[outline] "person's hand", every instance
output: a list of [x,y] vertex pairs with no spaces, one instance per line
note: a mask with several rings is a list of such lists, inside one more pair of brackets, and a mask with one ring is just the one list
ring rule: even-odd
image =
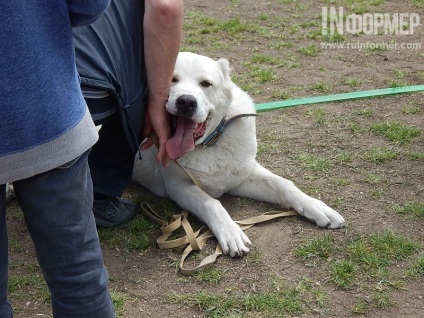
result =
[[146,118],[147,119],[144,132],[148,139],[141,149],[146,149],[154,143],[153,138],[154,132],[157,136],[157,140],[158,149],[157,160],[161,162],[163,166],[167,167],[169,158],[166,149],[166,143],[170,135],[170,125],[169,116],[166,111],[165,106],[170,89],[176,60],[180,47],[182,32],[183,6],[183,0],[145,0],[145,12],[143,20],[144,46],[144,54],[149,95]]
[[146,141],[141,145],[140,149],[144,150],[155,144],[158,148],[157,160],[161,162],[164,167],[167,167],[169,162],[169,157],[166,150],[166,143],[170,135],[170,131],[169,116],[165,108],[165,103],[164,101],[154,104],[149,98],[149,103],[147,109],[145,124],[144,129],[144,135],[148,137]]

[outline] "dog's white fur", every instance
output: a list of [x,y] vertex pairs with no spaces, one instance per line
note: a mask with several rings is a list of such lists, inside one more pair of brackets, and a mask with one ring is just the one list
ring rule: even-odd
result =
[[187,169],[199,179],[205,187],[205,192],[195,185],[187,175],[175,162],[171,162],[168,168],[163,168],[155,159],[157,148],[151,147],[142,153],[143,160],[136,159],[132,180],[146,187],[159,196],[168,196],[182,208],[191,212],[208,225],[217,238],[224,252],[233,256],[241,256],[249,252],[250,240],[233,220],[217,198],[226,193],[281,205],[286,208],[293,209],[321,227],[340,228],[346,223],[341,215],[321,201],[305,194],[290,181],[274,174],[259,164],[256,160],[257,147],[255,121],[254,117],[237,119],[229,125],[215,147],[203,148],[200,144],[216,127],[223,117],[230,118],[236,114],[255,113],[254,104],[251,98],[231,81],[229,63],[224,58],[216,61],[204,56],[185,52],[179,54],[176,64],[173,83],[166,109],[172,115],[177,115],[176,99],[183,94],[193,96],[197,102],[197,108],[190,116],[196,123],[206,122],[206,132],[197,142],[194,150],[185,154],[177,160],[179,164]]
[[12,184],[7,183],[6,186],[6,200],[7,202],[14,198],[14,190]]

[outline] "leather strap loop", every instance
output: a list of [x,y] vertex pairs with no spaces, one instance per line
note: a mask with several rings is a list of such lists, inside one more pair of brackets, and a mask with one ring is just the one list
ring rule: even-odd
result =
[[[194,232],[187,219],[188,214],[185,210],[180,214],[172,215],[170,223],[169,223],[159,216],[156,213],[146,202],[141,203],[142,213],[151,220],[161,225],[161,229],[162,235],[156,240],[161,249],[167,249],[179,247],[188,244],[183,253],[180,261],[179,268],[180,272],[184,275],[193,275],[199,270],[208,265],[214,263],[219,256],[222,255],[222,249],[219,243],[217,245],[214,254],[207,256],[195,268],[185,268],[184,263],[186,259],[192,251],[201,251],[208,240],[215,238],[214,234],[205,226],[201,227],[198,231]],[[250,228],[256,224],[264,222],[278,218],[298,215],[297,211],[287,211],[283,212],[277,211],[270,211],[258,216],[236,222],[241,228],[244,231]],[[178,239],[168,240],[168,239],[179,227],[183,228],[186,234]]]

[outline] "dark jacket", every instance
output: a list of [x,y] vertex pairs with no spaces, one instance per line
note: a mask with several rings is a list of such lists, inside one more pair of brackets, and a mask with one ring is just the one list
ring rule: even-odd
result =
[[147,83],[144,59],[143,23],[144,9],[144,1],[138,0],[114,0],[101,18],[88,26],[74,28],[74,37],[77,69],[81,79],[81,86],[108,91],[110,95],[114,97],[119,108],[125,133],[133,150],[137,150],[142,138],[142,132],[147,94]]

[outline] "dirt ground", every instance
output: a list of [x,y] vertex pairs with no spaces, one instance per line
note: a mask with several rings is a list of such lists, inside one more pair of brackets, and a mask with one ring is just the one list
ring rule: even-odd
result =
[[[340,242],[357,235],[387,230],[424,244],[424,219],[398,214],[395,207],[410,202],[424,203],[424,158],[413,160],[406,154],[424,152],[424,132],[408,144],[400,146],[371,130],[371,124],[398,121],[409,126],[424,128],[424,101],[422,92],[344,102],[302,106],[261,113],[257,120],[259,147],[258,161],[275,173],[292,180],[304,191],[338,209],[348,222],[346,228],[332,231],[320,229],[301,218],[287,218],[256,226],[247,232],[253,244],[252,255],[239,259],[221,256],[213,267],[224,274],[219,284],[209,284],[178,274],[177,267],[181,251],[164,251],[154,246],[142,251],[130,252],[103,243],[105,263],[111,278],[111,289],[127,296],[120,317],[204,317],[208,314],[194,306],[171,302],[169,298],[174,293],[181,295],[202,291],[213,294],[240,294],[259,293],[268,289],[273,279],[282,279],[288,285],[293,285],[304,277],[327,292],[330,298],[323,309],[310,305],[301,313],[289,317],[357,317],[351,310],[357,299],[371,297],[372,293],[366,286],[342,289],[329,282],[328,266],[330,261],[312,265],[302,261],[293,254],[295,247],[306,239],[328,235]],[[421,85],[424,80],[424,26],[419,26],[412,35],[347,35],[344,42],[370,42],[422,43],[422,50],[392,49],[378,51],[346,49],[322,49],[319,44],[325,40],[313,36],[320,27],[319,17],[323,6],[348,4],[352,1],[312,1],[193,0],[186,2],[186,8],[184,48],[215,58],[224,57],[232,63],[234,80],[245,88],[252,88],[250,92],[257,103],[278,100],[276,92],[284,92],[288,98],[307,97],[390,87],[400,82],[410,85]],[[424,318],[423,283],[422,279],[406,281],[402,288],[387,291],[395,305],[382,309],[371,305],[364,315],[368,317],[393,317]],[[11,276],[20,274],[36,261],[23,219],[16,216],[17,204],[13,201],[9,208],[9,231],[13,240],[19,243],[20,249],[11,248]],[[233,35],[223,31],[215,34],[205,33],[194,42],[192,33],[199,15],[222,21],[238,18],[240,22],[254,24],[265,32],[245,30]],[[267,204],[225,196],[220,200],[235,219],[242,219],[276,208]],[[33,301],[28,287],[28,299],[15,299],[16,317],[49,316],[49,305],[42,299]],[[276,76],[272,81],[252,86],[254,81],[251,68],[255,55],[275,57],[287,62],[282,65],[260,62],[256,64],[272,69]],[[412,1],[392,1],[369,7],[372,12],[417,12],[424,18],[423,10],[412,6]],[[330,166],[322,171],[310,171],[300,159],[302,154],[322,156],[330,159]],[[366,160],[370,148],[392,149],[397,155],[394,159],[382,162]],[[147,191],[132,184],[127,192],[133,196]],[[235,317],[268,317],[260,312],[248,312]],[[318,48],[316,54],[304,53],[312,44]],[[392,270],[401,270],[406,264],[399,261]],[[350,153],[351,160],[340,160],[340,155]],[[149,196],[153,200],[161,199]]]

